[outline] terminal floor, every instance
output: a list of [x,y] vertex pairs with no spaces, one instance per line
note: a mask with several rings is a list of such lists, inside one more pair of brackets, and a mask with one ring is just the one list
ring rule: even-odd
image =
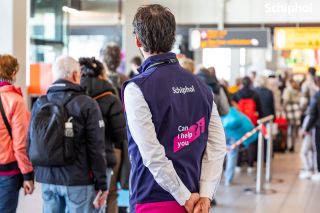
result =
[[244,172],[237,174],[235,178],[235,184],[228,187],[224,186],[222,182],[217,195],[218,206],[214,208],[211,212],[218,213],[320,213],[320,182],[314,182],[310,180],[300,180],[298,176],[301,163],[299,153],[287,153],[283,154],[276,154],[273,163],[273,181],[265,188],[270,188],[267,191],[275,190],[277,192],[273,194],[264,194],[258,195],[245,193],[244,189],[256,186],[254,181],[255,175],[249,176]]
[[[243,189],[254,187],[255,183],[254,181],[255,175],[249,176],[245,173],[238,174],[235,178],[235,185],[225,187],[222,182],[218,192],[217,198],[218,206],[214,208],[211,212],[218,213],[316,213],[320,212],[320,183],[313,182],[309,180],[299,180],[298,175],[300,167],[300,159],[298,153],[293,154],[288,153],[284,154],[276,154],[275,156],[273,165],[274,179],[269,186],[270,189],[276,190],[276,193],[272,194],[258,195],[245,193]],[[25,197],[21,194],[17,213],[41,213],[41,190],[38,184],[34,195]],[[279,180],[283,180],[285,182],[279,182]]]

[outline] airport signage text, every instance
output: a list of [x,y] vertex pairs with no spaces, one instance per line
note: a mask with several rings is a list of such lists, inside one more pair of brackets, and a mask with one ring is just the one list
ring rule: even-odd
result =
[[277,50],[282,50],[303,49],[320,49],[320,28],[314,27],[310,27],[306,28],[275,28],[274,33],[274,48]]
[[267,48],[270,38],[270,31],[267,29],[228,29],[222,30],[203,28],[198,28],[196,29],[191,29],[189,33],[189,46],[190,50],[194,50],[206,48],[263,48]]

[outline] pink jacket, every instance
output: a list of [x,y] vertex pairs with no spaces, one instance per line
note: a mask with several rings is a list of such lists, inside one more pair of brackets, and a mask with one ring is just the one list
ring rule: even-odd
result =
[[23,99],[21,90],[11,85],[0,86],[0,93],[3,105],[7,118],[12,129],[12,140],[10,137],[3,120],[0,114],[0,175],[12,175],[17,174],[21,172],[24,176],[24,179],[27,180],[33,179],[33,169],[27,155],[27,137],[29,121],[28,112],[25,103]]

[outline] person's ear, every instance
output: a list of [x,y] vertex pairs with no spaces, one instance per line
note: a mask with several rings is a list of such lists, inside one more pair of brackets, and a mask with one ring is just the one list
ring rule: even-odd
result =
[[13,81],[16,81],[16,76],[18,72],[16,71],[15,70],[12,74],[11,79],[12,77]]
[[80,78],[80,72],[76,71],[74,71],[72,77],[72,79],[75,83],[80,84],[80,80],[81,76]]
[[108,79],[107,75],[105,71],[104,71],[97,77],[101,80],[107,80]]
[[142,46],[142,44],[140,40],[139,40],[137,36],[135,36],[136,42],[136,46],[139,48],[143,47]]

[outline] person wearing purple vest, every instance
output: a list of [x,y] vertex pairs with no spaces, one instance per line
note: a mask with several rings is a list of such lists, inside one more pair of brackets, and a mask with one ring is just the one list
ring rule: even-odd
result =
[[213,94],[203,82],[182,68],[179,64],[175,54],[170,52],[174,43],[176,26],[174,16],[169,9],[159,5],[148,5],[139,8],[134,18],[133,25],[136,38],[136,44],[146,59],[139,69],[139,75],[126,82],[123,87],[123,98],[126,114],[128,131],[129,151],[131,164],[130,185],[130,212],[141,213],[162,213],[209,212],[210,202],[214,197],[221,177],[226,148],[225,136],[217,108],[213,100]]

